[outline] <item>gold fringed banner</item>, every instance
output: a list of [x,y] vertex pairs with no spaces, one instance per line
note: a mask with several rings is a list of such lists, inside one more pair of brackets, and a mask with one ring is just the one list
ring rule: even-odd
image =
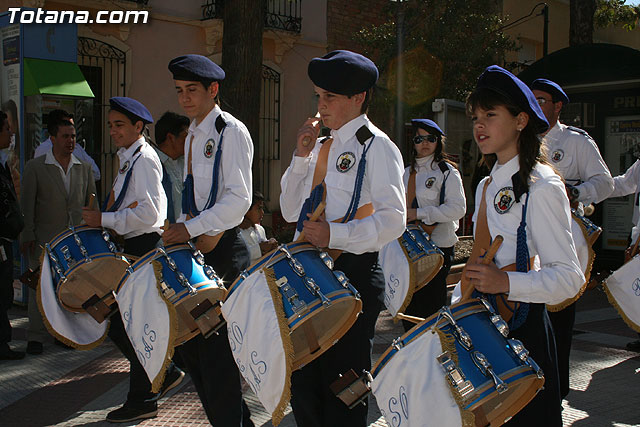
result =
[[[45,253],[47,249],[43,248],[40,258],[39,258],[41,269],[40,275],[38,281],[36,299],[39,311],[46,329],[54,338],[63,343],[76,349],[86,351],[94,349],[103,343],[108,334],[110,323],[105,330],[104,334],[97,340],[90,344],[82,345],[84,344],[79,344],[59,334],[53,327],[48,320],[42,303],[41,285],[42,271]],[[31,288],[29,292],[33,291]]]
[[626,324],[632,329],[638,333],[640,333],[640,326],[634,322],[626,315],[617,302],[614,296],[608,287],[606,279],[602,286],[605,292],[610,303],[616,310],[623,319]]
[[158,260],[153,260],[152,262],[154,274],[156,279],[156,288],[160,296],[166,305],[168,310],[170,321],[170,327],[167,351],[163,364],[158,374],[152,381],[152,392],[157,393],[160,391],[166,375],[167,369],[171,363],[174,353],[175,347],[174,343],[179,331],[178,319],[175,307],[165,296],[162,291],[160,283],[162,282],[162,265]]
[[[465,409],[465,403],[462,397],[448,380],[446,382],[449,387],[459,409],[462,422],[462,427],[475,427],[475,416],[473,412]],[[441,343],[442,353],[447,352],[450,356],[453,362],[458,366],[458,357],[455,345],[456,339],[453,335],[447,334],[442,331],[434,325],[431,329],[438,334]]]
[[284,388],[279,402],[272,415],[272,422],[276,427],[282,420],[291,396],[291,377],[294,357],[295,357],[293,346],[290,335],[290,331],[287,318],[285,317],[284,306],[282,300],[282,295],[276,282],[275,271],[271,268],[267,267],[263,269],[271,295],[277,317],[282,341],[284,348],[285,357],[286,375]]

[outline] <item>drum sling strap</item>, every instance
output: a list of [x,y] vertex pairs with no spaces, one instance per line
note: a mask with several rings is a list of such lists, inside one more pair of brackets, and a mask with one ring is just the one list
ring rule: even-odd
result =
[[[320,203],[326,201],[326,185],[324,181],[326,176],[328,159],[330,148],[333,142],[332,138],[328,137],[320,141],[322,145],[319,151],[312,182],[312,190],[310,195],[305,201],[301,210],[297,224],[297,230],[301,233],[303,226],[303,221],[307,219],[307,213],[313,212]],[[354,190],[350,204],[346,214],[342,218],[334,220],[333,222],[345,223],[354,219],[363,219],[373,214],[374,209],[371,203],[358,207],[365,169],[366,163],[366,155],[373,142],[374,136],[367,127],[363,126],[356,133],[356,137],[361,144],[365,145],[366,141],[371,137],[371,142],[365,148],[358,164],[357,176]],[[310,349],[311,353],[318,351],[320,347],[316,333],[311,322],[303,322],[301,326],[302,327]],[[343,250],[331,249],[326,249],[330,256],[335,260],[342,254]]]
[[[406,206],[415,209],[419,208],[416,195],[416,178],[417,172],[413,167],[408,181],[407,192]],[[450,171],[445,161],[439,161],[438,166],[443,174],[443,182],[440,190],[439,199],[439,205],[444,204],[446,181],[450,175]],[[413,223],[418,225],[426,232],[431,235],[437,224],[428,225],[420,220],[416,219]]]
[[[509,324],[510,330],[515,330],[525,322],[529,311],[529,304],[509,301],[507,294],[483,294],[474,290],[473,297],[484,296],[490,303]],[[486,190],[491,181],[491,176],[485,182],[483,189],[481,202],[479,208],[474,243],[468,262],[476,262],[484,255],[491,244],[491,238],[486,213]],[[522,218],[517,233],[516,263],[502,267],[501,271],[510,271],[525,272],[529,271],[535,259],[529,257],[526,234],[526,214],[529,198],[528,192],[526,192],[526,200],[522,209]],[[523,194],[524,187],[520,182],[519,174],[515,173],[512,177],[513,186],[517,203]],[[470,283],[465,274],[466,266],[464,267],[461,282],[461,289],[463,296]]]
[[[219,135],[218,147],[215,155],[214,164],[212,172],[212,182],[209,197],[202,211],[198,210],[196,205],[194,192],[195,188],[192,167],[192,147],[194,136],[192,133],[189,143],[189,149],[187,163],[187,175],[183,184],[182,203],[182,210],[189,220],[197,216],[203,211],[212,207],[216,202],[218,191],[222,149],[223,135],[226,128],[226,123],[220,114],[216,120],[215,125]],[[194,239],[196,248],[203,253],[207,253],[213,250],[216,246],[224,233],[220,233],[214,236],[210,236],[205,234],[198,236]]]
[[[140,153],[135,159],[132,163],[125,177],[124,181],[123,186],[117,198],[115,198],[114,187],[112,186],[109,196],[105,201],[102,208],[102,212],[116,212],[120,207],[126,195],[132,174],[134,166],[142,154]],[[126,208],[134,208],[139,204],[135,201]],[[143,146],[141,145],[134,151],[134,155],[138,154]]]

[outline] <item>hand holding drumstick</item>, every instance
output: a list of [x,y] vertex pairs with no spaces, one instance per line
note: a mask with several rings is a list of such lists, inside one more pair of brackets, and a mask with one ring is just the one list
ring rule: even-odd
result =
[[[313,223],[317,221],[321,216],[324,211],[326,204],[323,200],[318,205],[312,214],[307,221],[304,221],[304,229],[300,234],[296,242],[300,242],[304,240],[308,240],[311,243],[319,247],[326,247],[326,245],[322,246],[318,245],[315,241],[316,228]],[[309,230],[307,229],[311,228],[311,234],[309,238],[305,234],[305,230]],[[326,220],[321,220],[325,222],[326,224]]]
[[320,131],[320,113],[317,113],[314,118],[309,118],[298,131],[297,138],[297,143],[295,155],[301,157],[307,157],[314,147]]
[[494,240],[486,253],[479,263],[468,263],[465,269],[465,273],[466,277],[469,281],[470,285],[462,297],[462,301],[470,299],[474,289],[480,292],[492,294],[505,293],[509,291],[509,281],[507,273],[499,269],[492,261],[498,249],[503,241],[503,237],[499,234]]

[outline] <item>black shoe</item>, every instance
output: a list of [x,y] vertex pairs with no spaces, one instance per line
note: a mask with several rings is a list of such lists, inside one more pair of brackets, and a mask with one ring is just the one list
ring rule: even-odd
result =
[[26,353],[32,355],[38,355],[43,353],[43,345],[41,342],[35,341],[28,341],[27,344]]
[[134,407],[130,406],[126,403],[120,408],[113,411],[107,414],[106,419],[109,422],[116,423],[127,422],[142,419],[154,418],[157,414],[157,406],[155,402],[154,403],[145,405],[144,407]]
[[75,348],[69,345],[68,345],[57,339],[55,339],[54,342],[54,344],[60,347],[71,350],[74,350]]
[[640,352],[640,339],[628,343],[626,344],[626,348],[629,350],[637,352]]
[[0,360],[19,360],[24,358],[26,353],[22,352],[14,351],[7,346],[4,349],[0,350]]
[[183,380],[185,376],[185,372],[176,367],[171,372],[166,375],[161,388],[158,396],[158,400],[162,398],[171,390],[180,385]]

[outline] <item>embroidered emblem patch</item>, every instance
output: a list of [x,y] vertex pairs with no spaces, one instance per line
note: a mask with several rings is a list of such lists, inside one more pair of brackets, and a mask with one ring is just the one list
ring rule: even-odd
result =
[[341,154],[338,158],[336,163],[336,167],[339,172],[344,173],[351,169],[355,163],[355,155],[351,152],[346,152]]
[[204,156],[207,158],[211,158],[213,154],[214,141],[213,139],[209,139],[205,144],[204,149]]
[[563,150],[559,149],[557,150],[556,150],[552,153],[551,160],[556,163],[561,161],[564,157],[564,153]]
[[425,183],[426,188],[428,189],[432,188],[436,181],[436,179],[435,177],[431,177],[427,179]]
[[512,187],[504,187],[495,195],[494,200],[494,208],[499,214],[503,214],[508,212],[515,202],[515,194]]
[[121,174],[124,174],[129,168],[130,163],[128,159],[119,170],[120,175]]

